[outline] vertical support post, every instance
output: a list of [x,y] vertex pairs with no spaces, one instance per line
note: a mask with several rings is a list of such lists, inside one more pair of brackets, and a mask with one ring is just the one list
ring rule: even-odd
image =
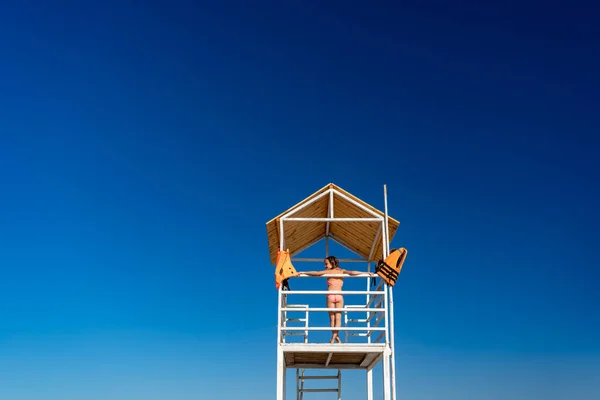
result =
[[384,291],[383,306],[385,310],[384,312],[385,314],[384,318],[385,324],[385,344],[386,348],[389,348],[390,344],[389,335],[390,337],[389,321],[390,317],[389,315],[388,298],[389,292],[389,288],[384,282],[383,287]]
[[[333,190],[330,190],[329,195],[328,211],[327,216],[329,218],[333,218],[334,216],[334,212],[333,207],[334,197]],[[326,236],[329,236],[330,228],[330,221],[327,221],[326,226]]]
[[[282,331],[281,335],[282,339],[282,343],[286,343],[286,334],[289,332],[284,330],[287,326],[287,311],[284,311],[281,313],[282,317]],[[286,295],[282,294],[283,298],[282,307],[285,308],[287,307],[287,301]]]
[[282,335],[281,336],[282,328],[282,309],[281,311],[282,305],[282,299],[283,297],[282,292],[282,288],[281,286],[278,290],[278,294],[277,313],[277,344],[278,348],[280,347]]
[[383,361],[383,375],[384,391],[383,389],[384,395],[384,400],[391,400],[390,391],[390,349],[386,346],[384,350]]
[[[370,329],[371,325],[370,316],[371,318],[371,312],[367,311],[366,315],[367,323],[367,332],[369,333],[367,337],[367,342],[371,344],[372,337],[371,339],[371,333]],[[371,288],[372,277],[369,276],[367,279],[367,291],[370,292]],[[371,298],[371,297],[370,293],[367,293],[366,298],[366,303],[364,304],[368,305]],[[368,261],[367,266],[367,272],[371,273],[371,263],[372,262]]]
[[[392,400],[396,400],[396,390],[395,367],[395,342],[394,319],[394,310],[393,291],[390,287],[389,296],[389,322],[390,340],[391,356],[390,354],[391,372],[390,370]],[[384,184],[384,207],[386,239],[386,254],[389,255],[390,251],[389,228],[388,213],[387,190],[387,186]]]
[[330,204],[329,202],[330,217],[333,218],[334,216],[334,192],[332,189],[330,192]]
[[[381,229],[382,233],[381,237],[382,241],[382,255],[384,259],[389,255],[388,248],[389,239],[388,236],[387,225],[388,219],[387,212],[384,212],[385,216],[384,215],[384,220],[380,222],[382,222]],[[384,187],[384,201],[386,207],[387,205],[387,201],[385,197],[385,184]]]
[[309,312],[307,307],[305,314],[305,328],[308,328],[303,332],[305,332],[304,339],[304,343],[308,343],[308,337],[309,317]]
[[338,400],[340,400],[342,399],[341,390],[341,384],[342,374],[341,370],[338,370]]
[[367,400],[373,400],[373,379],[372,374],[373,370],[372,368],[367,370]]
[[279,222],[280,224],[280,250],[283,251],[284,249],[285,244],[284,235],[284,222],[282,217]]
[[[389,286],[384,283],[382,287],[384,292],[383,305],[385,314],[384,318],[385,322],[385,347],[382,361],[384,390],[384,400],[390,400],[390,356],[389,358],[390,350],[390,341],[389,337],[390,333],[390,328],[389,324],[390,316],[388,302]],[[381,236],[382,244],[382,256],[385,260],[388,254],[388,233],[386,228],[387,226],[387,213],[385,213],[385,217],[381,224],[382,238]],[[384,202],[386,201],[385,196],[385,185],[384,188]]]
[[[390,344],[389,337],[390,332],[389,325],[389,317],[390,319],[388,303],[389,286],[383,282],[382,287],[384,292],[382,304],[384,309],[385,333],[385,345],[388,349]],[[383,240],[382,249],[382,255],[384,259],[387,257],[386,250],[387,237],[387,233],[385,227],[385,221],[382,221],[382,242]]]
[[296,368],[296,392],[297,392],[296,396],[296,400],[300,400],[300,392],[301,394],[300,387],[300,381],[299,372],[299,368]]
[[285,400],[285,387],[284,383],[285,377],[285,363],[283,351],[281,344],[281,332],[282,316],[281,312],[282,298],[282,291],[281,286],[278,291],[278,304],[277,311],[278,315],[277,336],[277,371],[276,394],[276,400]]
[[277,391],[276,400],[285,400],[285,390],[284,379],[285,379],[284,375],[285,367],[284,362],[283,351],[280,345],[278,343],[277,356]]
[[[325,258],[329,256],[329,244],[330,226],[330,222],[329,220],[326,224],[325,246]],[[328,218],[333,218],[333,212],[334,214],[333,205],[333,191],[330,191],[329,196],[328,212],[327,214]]]
[[[282,317],[281,309],[282,303],[282,288],[280,287],[278,291],[278,301],[277,314],[278,318],[277,333],[277,371],[276,394],[276,400],[285,400],[285,363],[283,351],[281,346],[282,338],[282,329],[281,331]],[[284,248],[284,228],[283,219],[280,219],[279,223],[280,231],[280,241],[279,246],[281,252]]]
[[282,400],[286,400],[287,394],[287,388],[286,390],[287,382],[287,369],[285,365],[285,361],[284,360],[283,373],[283,396]]
[[305,369],[302,369],[302,378],[300,383],[302,391],[301,389],[300,394],[300,400],[303,400],[304,396],[304,385],[305,381],[304,379],[305,373]]

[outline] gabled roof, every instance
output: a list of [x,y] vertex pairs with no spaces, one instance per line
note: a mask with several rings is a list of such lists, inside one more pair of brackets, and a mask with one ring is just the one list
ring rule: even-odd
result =
[[[336,221],[296,221],[284,220],[284,233],[285,249],[289,249],[291,256],[295,255],[316,243],[326,236],[344,246],[368,261],[375,261],[381,259],[383,254],[383,247],[381,235],[381,223],[377,221],[362,221],[358,222]],[[384,213],[336,185],[332,183],[327,185],[269,221],[266,225],[271,264],[275,264],[280,241],[280,221],[282,217],[291,218],[327,218],[331,208],[330,200],[333,199],[333,218],[380,218],[385,221]],[[389,243],[398,229],[400,223],[388,215]]]

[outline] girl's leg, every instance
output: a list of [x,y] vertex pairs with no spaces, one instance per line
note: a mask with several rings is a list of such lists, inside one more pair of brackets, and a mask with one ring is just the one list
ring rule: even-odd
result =
[[[342,313],[340,312],[336,312],[335,315],[335,326],[337,327],[341,327],[341,323]],[[344,304],[344,300],[342,295],[338,295],[338,302],[335,304],[336,308],[343,308]],[[339,344],[341,341],[339,337],[339,332],[337,329],[335,332],[335,337]]]
[[[336,313],[332,311],[329,311],[330,323],[330,327],[335,327],[335,315]],[[335,308],[335,304],[330,298],[328,294],[327,299],[327,308]],[[330,343],[333,343],[335,339],[335,331],[332,331],[332,337]]]

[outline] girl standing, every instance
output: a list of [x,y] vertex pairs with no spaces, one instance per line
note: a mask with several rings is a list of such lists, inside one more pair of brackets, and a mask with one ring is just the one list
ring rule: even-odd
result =
[[[314,276],[320,276],[328,274],[345,274],[354,276],[362,274],[365,272],[357,271],[350,271],[340,268],[338,259],[334,256],[330,256],[324,259],[325,270],[319,271],[313,271],[303,272],[303,274]],[[340,294],[327,294],[327,308],[343,308],[344,302],[343,296]],[[327,281],[328,290],[335,291],[341,291],[343,286],[344,278],[340,277],[328,277],[326,283]],[[329,311],[330,321],[330,326],[333,328],[341,326],[341,312],[335,311]],[[336,342],[341,343],[338,330],[332,330],[332,337],[330,343]]]

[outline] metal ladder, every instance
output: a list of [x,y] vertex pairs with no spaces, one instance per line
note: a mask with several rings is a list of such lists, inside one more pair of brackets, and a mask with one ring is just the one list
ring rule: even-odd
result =
[[[296,370],[297,392],[297,400],[303,400],[303,395],[310,392],[315,393],[319,393],[330,392],[337,393],[337,400],[341,400],[341,370],[337,369],[337,375],[323,375],[309,376],[305,375],[305,369],[303,369],[301,373],[299,368]],[[308,389],[304,387],[305,380],[337,380],[337,388],[327,389]]]

